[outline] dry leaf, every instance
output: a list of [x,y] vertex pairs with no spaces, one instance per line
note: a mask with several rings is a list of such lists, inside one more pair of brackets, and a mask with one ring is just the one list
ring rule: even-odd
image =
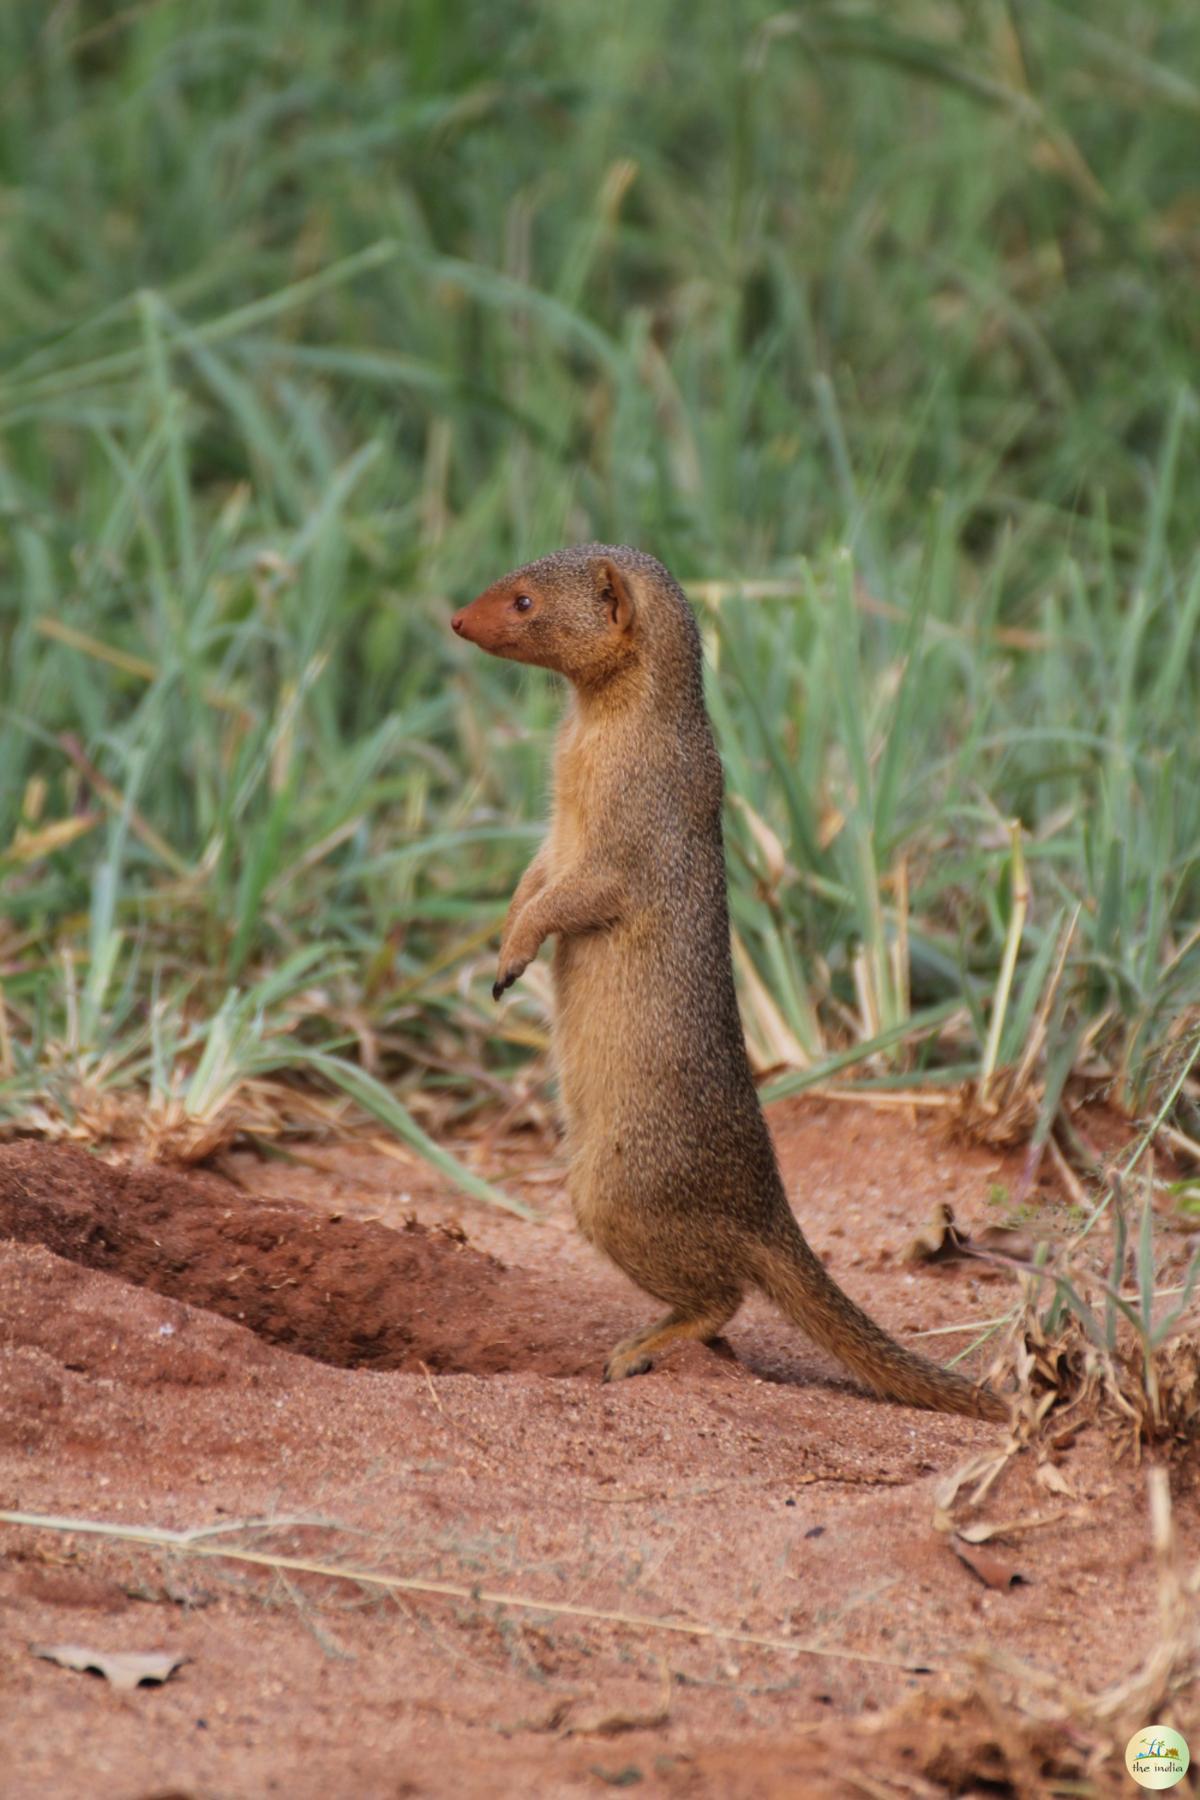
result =
[[928,1222],[922,1227],[905,1252],[905,1261],[914,1264],[942,1263],[974,1257],[996,1257],[1023,1262],[1033,1262],[1036,1246],[1028,1234],[1006,1226],[987,1226],[976,1236],[969,1235],[956,1225],[951,1207],[942,1201],[935,1208]]
[[982,1521],[965,1524],[958,1526],[956,1535],[965,1542],[974,1546],[981,1544],[999,1533],[1003,1527]]
[[1008,1449],[1000,1451],[990,1450],[975,1455],[960,1465],[940,1482],[935,1493],[935,1505],[938,1513],[947,1514],[954,1503],[960,1489],[969,1482],[979,1481],[980,1485],[968,1500],[967,1504],[977,1504],[998,1473],[1007,1464],[1009,1453]]
[[37,830],[19,829],[5,853],[7,858],[22,863],[29,863],[67,847],[96,824],[101,815],[96,812],[57,820]]
[[978,1521],[957,1526],[957,1533],[965,1541],[973,1545],[980,1544],[996,1536],[1010,1537],[1019,1533],[1043,1528],[1070,1520],[1079,1521],[1080,1515],[1078,1510],[1061,1509],[1052,1513],[988,1521]]
[[163,1684],[187,1658],[162,1652],[104,1652],[77,1645],[66,1644],[54,1646],[31,1646],[32,1654],[71,1670],[100,1673],[117,1690],[132,1690],[145,1683]]
[[948,1260],[960,1254],[964,1239],[955,1226],[952,1208],[942,1201],[935,1208],[931,1217],[908,1246],[904,1254],[904,1260],[909,1263],[921,1264]]
[[1035,1262],[1036,1244],[1029,1234],[1014,1227],[996,1225],[987,1227],[977,1235],[966,1240],[973,1251],[1029,1263]]
[[826,805],[822,809],[818,820],[817,839],[820,850],[826,850],[834,842],[844,827],[846,820],[844,812],[835,807]]
[[950,1537],[949,1542],[955,1553],[974,1574],[990,1588],[1004,1591],[1016,1582],[1024,1582],[1024,1578],[1012,1562],[995,1551],[967,1543],[962,1536],[956,1533]]
[[1042,1463],[1035,1470],[1035,1482],[1050,1491],[1069,1498],[1075,1498],[1075,1490],[1069,1479],[1056,1467],[1050,1463]]

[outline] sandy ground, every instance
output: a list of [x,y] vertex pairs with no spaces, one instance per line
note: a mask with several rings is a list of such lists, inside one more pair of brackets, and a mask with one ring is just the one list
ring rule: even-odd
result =
[[[1083,1430],[1058,1455],[1050,1479],[1028,1452],[1011,1461],[983,1510],[1016,1526],[998,1546],[1022,1579],[993,1590],[967,1568],[933,1524],[937,1483],[969,1457],[1006,1441],[1004,1429],[870,1399],[764,1307],[751,1303],[730,1327],[728,1355],[687,1345],[647,1376],[609,1388],[598,1381],[606,1350],[653,1309],[573,1234],[553,1147],[525,1136],[462,1147],[544,1216],[531,1224],[456,1196],[421,1164],[360,1147],[303,1151],[303,1164],[234,1156],[217,1172],[115,1171],[83,1149],[19,1142],[0,1147],[0,1508],[173,1529],[243,1526],[226,1541],[320,1563],[448,1584],[451,1594],[421,1592],[29,1528],[0,1527],[0,1791],[7,1800],[239,1800],[254,1797],[593,1795],[628,1787],[649,1797],[1079,1793],[1080,1754],[1061,1727],[1018,1740],[971,1675],[980,1653],[1007,1652],[1086,1691],[1122,1677],[1150,1651],[1157,1630],[1144,1472],[1097,1430]],[[942,1200],[972,1232],[1002,1220],[1018,1161],[947,1140],[927,1118],[824,1100],[776,1106],[770,1117],[796,1213],[838,1280],[901,1337],[1000,1316],[1016,1297],[1011,1274],[976,1262],[912,1269],[904,1247]],[[188,1659],[168,1684],[126,1692],[32,1656],[29,1646],[66,1643],[102,1650],[166,1650]],[[1200,1550],[1195,1489],[1173,1475],[1181,1546]],[[1052,1236],[1063,1222],[1058,1198],[1035,1191],[1032,1230]],[[1133,1792],[1118,1762],[1083,1792]],[[966,1330],[924,1340],[943,1359],[971,1337]]]

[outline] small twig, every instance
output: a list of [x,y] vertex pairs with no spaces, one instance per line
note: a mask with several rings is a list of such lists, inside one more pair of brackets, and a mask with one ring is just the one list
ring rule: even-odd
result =
[[778,1651],[893,1668],[908,1673],[931,1673],[937,1666],[923,1659],[918,1662],[799,1640],[791,1640],[693,1621],[659,1619],[423,1578],[405,1577],[315,1560],[205,1541],[194,1532],[113,1524],[85,1519],[0,1511],[0,1524],[92,1536],[205,1557],[225,1559],[271,1569],[310,1574],[394,1592],[427,1594],[477,1603],[570,1617],[648,1632],[663,1632]]
[[836,1088],[818,1085],[808,1091],[815,1098],[882,1109],[895,1108],[909,1109],[919,1107],[934,1109],[957,1108],[962,1104],[958,1094],[932,1089],[873,1090],[868,1086],[857,1088]]
[[428,1367],[425,1362],[418,1360],[418,1365],[425,1379],[431,1397],[438,1411],[444,1415],[444,1408],[440,1397],[437,1393]]
[[1159,1135],[1163,1138],[1173,1151],[1196,1163],[1200,1163],[1200,1144],[1176,1127],[1163,1123],[1159,1129]]
[[993,1318],[968,1321],[907,1333],[911,1337],[924,1338],[948,1335],[999,1327],[1009,1323],[1017,1316],[1019,1308],[1014,1308],[1004,1315]]
[[1086,1210],[1088,1202],[1087,1194],[1055,1138],[1052,1131],[1047,1140],[1047,1148],[1057,1176],[1066,1189],[1072,1203],[1082,1210]]

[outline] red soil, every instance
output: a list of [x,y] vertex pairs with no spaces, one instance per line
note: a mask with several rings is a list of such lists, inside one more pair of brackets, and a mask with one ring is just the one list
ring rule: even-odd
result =
[[[459,1598],[406,1592],[24,1527],[0,1526],[0,1692],[6,1800],[136,1800],[140,1797],[598,1795],[613,1786],[678,1797],[1050,1792],[1082,1766],[1069,1732],[1046,1730],[1031,1751],[964,1689],[973,1650],[1003,1649],[1085,1691],[1122,1677],[1152,1647],[1156,1615],[1143,1474],[1094,1432],[1082,1432],[1055,1471],[1068,1493],[1046,1489],[1029,1454],[1014,1459],[985,1509],[992,1518],[1050,1520],[1002,1546],[1025,1580],[1003,1591],[984,1587],[931,1526],[937,1481],[1004,1432],[874,1401],[757,1303],[730,1326],[731,1357],[687,1346],[647,1377],[606,1389],[597,1379],[607,1349],[651,1309],[571,1231],[558,1171],[532,1143],[506,1142],[488,1166],[547,1217],[533,1225],[458,1198],[424,1169],[352,1147],[289,1166],[234,1157],[227,1175],[113,1169],[81,1150],[18,1142],[0,1150],[0,1508],[172,1528],[273,1521],[236,1539],[318,1561],[452,1584]],[[1010,1275],[976,1263],[910,1269],[903,1248],[943,1199],[969,1231],[996,1223],[995,1185],[1015,1182],[1020,1159],[954,1145],[912,1116],[812,1101],[774,1108],[772,1122],[796,1211],[839,1281],[900,1335],[1002,1314],[1015,1297]],[[126,1693],[30,1656],[28,1645],[67,1642],[102,1650],[170,1650],[189,1659],[168,1685]],[[776,1647],[651,1630],[645,1620],[701,1622],[778,1641]],[[493,1593],[641,1619],[630,1625],[485,1599]],[[1195,1554],[1194,1495],[1176,1494],[1180,1535]],[[1054,1232],[1059,1203],[1037,1195],[1039,1233]],[[941,1356],[969,1339],[966,1333],[926,1341]],[[1128,1791],[1116,1763],[1095,1791]]]

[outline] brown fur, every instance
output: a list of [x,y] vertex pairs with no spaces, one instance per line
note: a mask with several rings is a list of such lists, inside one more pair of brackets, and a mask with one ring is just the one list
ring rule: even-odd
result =
[[872,1389],[903,1401],[990,1418],[1007,1416],[1000,1397],[900,1346],[840,1290],[809,1247],[788,1204],[747,1059],[733,981],[721,821],[723,777],[704,702],[700,637],[686,597],[662,564],[635,549],[592,544],[545,556],[495,583],[452,620],[456,631],[488,652],[559,671],[573,687],[556,750],[553,818],[549,834],[516,890],[503,928],[496,996],[518,979],[546,937],[554,935],[555,1043],[567,1124],[572,1202],[582,1232],[668,1310],[664,1317],[615,1347],[605,1377],[641,1373],[653,1353],[676,1339],[716,1337],[754,1285]]

